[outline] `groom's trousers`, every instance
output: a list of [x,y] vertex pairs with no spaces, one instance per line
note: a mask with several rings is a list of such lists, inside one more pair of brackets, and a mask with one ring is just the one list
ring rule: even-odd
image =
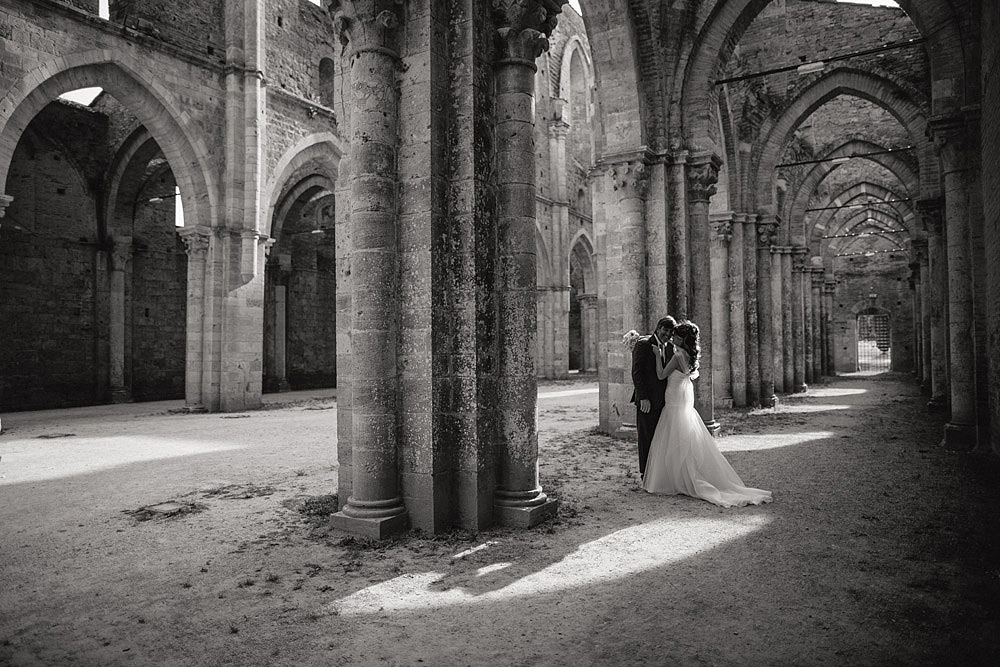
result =
[[643,413],[637,406],[636,413],[639,467],[640,475],[644,475],[648,456],[654,434],[663,406],[656,407],[652,407],[648,413]]

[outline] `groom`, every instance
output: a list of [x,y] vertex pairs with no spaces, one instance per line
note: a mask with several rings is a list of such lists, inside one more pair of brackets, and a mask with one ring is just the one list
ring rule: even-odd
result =
[[644,475],[647,459],[655,429],[664,405],[664,397],[667,381],[657,379],[654,345],[665,351],[665,361],[669,360],[673,353],[673,348],[669,341],[676,324],[674,318],[667,316],[659,320],[653,333],[638,340],[632,352],[632,376],[634,391],[630,402],[636,403],[636,413],[639,465],[640,475]]

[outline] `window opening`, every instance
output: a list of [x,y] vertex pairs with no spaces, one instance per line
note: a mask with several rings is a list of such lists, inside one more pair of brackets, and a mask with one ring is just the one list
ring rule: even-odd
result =
[[872,373],[888,372],[891,367],[891,329],[889,316],[883,313],[858,315],[857,324],[857,335],[858,371]]

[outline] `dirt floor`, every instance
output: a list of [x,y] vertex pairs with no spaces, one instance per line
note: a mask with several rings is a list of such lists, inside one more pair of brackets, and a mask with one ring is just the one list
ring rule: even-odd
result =
[[404,536],[381,544],[328,529],[325,518],[336,503],[335,402],[329,395],[274,398],[266,410],[231,415],[185,415],[168,403],[3,415],[0,464],[0,665],[104,666],[557,665],[995,665],[1000,657],[1000,467],[993,456],[947,451],[939,443],[943,422],[929,414],[910,376],[880,376],[831,379],[768,410],[725,410],[716,414],[724,429],[718,444],[747,484],[775,491],[773,504],[724,510],[692,498],[649,496],[638,485],[633,444],[597,434],[597,385],[590,379],[540,385],[540,477],[545,490],[562,501],[558,519],[531,530]]

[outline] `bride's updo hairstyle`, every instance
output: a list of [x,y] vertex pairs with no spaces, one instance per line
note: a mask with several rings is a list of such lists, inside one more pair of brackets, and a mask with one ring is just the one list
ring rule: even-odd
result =
[[700,353],[700,332],[697,326],[692,322],[688,320],[683,320],[673,329],[673,334],[680,337],[682,341],[680,346],[687,354],[691,361],[691,372],[697,371],[699,367]]

